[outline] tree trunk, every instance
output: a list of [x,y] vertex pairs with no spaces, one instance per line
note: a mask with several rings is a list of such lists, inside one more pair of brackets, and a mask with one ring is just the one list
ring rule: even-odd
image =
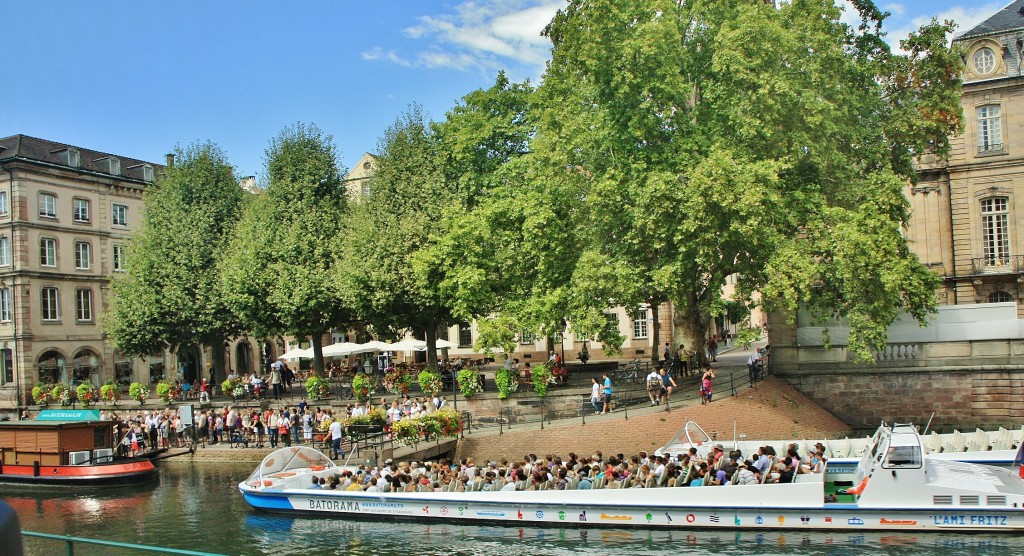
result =
[[322,334],[315,333],[311,335],[311,342],[313,350],[314,360],[314,372],[319,375],[322,375],[324,371],[324,361],[322,341]]
[[696,352],[695,365],[701,367],[707,366],[709,362],[706,353],[706,336],[708,324],[708,319],[702,315],[695,295],[690,293],[686,306],[680,311],[678,305],[674,315],[675,333],[674,342],[678,347],[678,344],[684,344],[686,350]]
[[659,314],[660,302],[657,300],[649,300],[648,303],[649,307],[652,312],[652,322],[651,322],[653,329],[651,332],[652,345],[651,356],[652,365],[656,367],[659,361],[660,340],[659,321]]
[[425,339],[427,344],[426,357],[427,368],[432,371],[436,371],[437,357],[437,324],[432,322],[425,327]]

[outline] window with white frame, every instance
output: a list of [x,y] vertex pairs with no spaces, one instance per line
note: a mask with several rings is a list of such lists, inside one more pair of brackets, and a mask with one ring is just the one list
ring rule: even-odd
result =
[[536,343],[536,333],[523,329],[520,333],[520,344],[527,345]]
[[60,321],[60,315],[59,290],[55,287],[45,287],[41,289],[41,316],[43,321]]
[[633,335],[634,339],[644,339],[648,337],[648,308],[641,307],[634,313],[633,324]]
[[7,216],[9,211],[8,196],[7,191],[0,191],[0,216]]
[[981,200],[982,235],[984,264],[988,266],[1000,266],[1009,264],[1009,256],[1008,201],[1008,197],[993,197]]
[[9,238],[6,236],[0,236],[0,266],[10,266],[10,251],[9,246],[10,248]]
[[0,288],[0,322],[10,322],[12,319],[11,292],[9,286],[4,288]]
[[117,272],[122,272],[126,271],[126,246],[122,244],[114,244],[112,249],[113,257],[113,270]]
[[994,104],[976,107],[977,121],[977,140],[978,152],[981,154],[995,152],[1001,152],[1004,150],[1002,133],[1001,128],[1001,105]]
[[80,322],[91,322],[93,319],[93,310],[92,289],[76,289],[76,297],[75,301],[76,305],[76,320]]
[[128,208],[126,205],[116,204],[112,204],[112,213],[111,220],[113,225],[120,226],[127,226],[128,224],[127,214]]
[[88,199],[78,198],[73,198],[73,221],[80,223],[88,223],[90,220],[90,202]]
[[143,180],[148,183],[154,182],[154,168],[149,165],[143,165],[142,169],[143,171]]
[[51,218],[56,218],[57,214],[56,207],[56,196],[49,193],[39,193],[38,198],[38,214],[40,217]]
[[75,268],[78,270],[91,270],[91,244],[83,241],[76,241],[74,251],[75,259]]
[[40,238],[40,266],[55,267],[57,266],[57,243],[56,239],[50,238]]

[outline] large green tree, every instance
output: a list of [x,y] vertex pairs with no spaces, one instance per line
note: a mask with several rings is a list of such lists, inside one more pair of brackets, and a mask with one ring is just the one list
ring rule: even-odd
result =
[[338,291],[365,321],[379,331],[410,329],[424,336],[428,344],[427,361],[431,367],[436,363],[437,328],[451,321],[451,302],[425,276],[414,269],[414,257],[432,244],[431,236],[440,225],[442,212],[459,201],[454,188],[443,179],[435,138],[426,117],[418,105],[411,105],[385,132],[378,145],[377,166],[370,183],[370,196],[356,205],[345,232],[335,239],[336,250],[344,254],[335,274]]
[[272,140],[265,153],[267,187],[249,204],[222,259],[222,287],[231,306],[248,328],[262,335],[290,335],[310,338],[314,349],[314,368],[320,373],[324,367],[321,338],[330,328],[347,326],[352,322],[353,312],[335,290],[332,275],[337,257],[332,245],[348,218],[345,184],[333,139],[314,125],[301,123],[288,127]]
[[131,355],[142,356],[167,347],[193,343],[212,346],[214,373],[223,377],[224,340],[240,334],[243,328],[225,302],[215,264],[223,252],[231,230],[240,217],[248,196],[241,188],[224,153],[213,143],[202,143],[176,149],[176,164],[166,167],[146,192],[140,226],[129,242],[126,274],[116,273],[111,285],[110,307],[104,319],[105,329],[119,349]]
[[885,342],[884,329],[901,308],[923,320],[933,308],[937,277],[920,264],[899,233],[909,214],[900,186],[914,178],[911,162],[915,153],[948,151],[948,135],[959,130],[958,78],[961,62],[944,42],[950,24],[931,23],[905,41],[906,54],[893,53],[882,39],[883,14],[868,0],[853,2],[863,22],[855,29],[840,22],[840,10],[830,0],[796,0],[776,6],[755,0],[677,2],[666,0],[577,0],[560,10],[545,32],[555,45],[539,96],[534,176],[578,201],[572,221],[582,240],[572,273],[581,290],[627,306],[671,300],[677,304],[677,327],[688,346],[700,348],[726,276],[739,274],[741,295],[763,289],[767,305],[791,309],[807,301],[818,315],[847,317],[851,325],[850,350],[863,358]]

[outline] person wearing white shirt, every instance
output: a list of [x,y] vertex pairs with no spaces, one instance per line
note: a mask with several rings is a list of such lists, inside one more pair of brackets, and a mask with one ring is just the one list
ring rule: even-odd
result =
[[651,373],[648,374],[646,378],[647,389],[652,406],[655,406],[659,404],[661,391],[662,381],[657,369],[652,369]]

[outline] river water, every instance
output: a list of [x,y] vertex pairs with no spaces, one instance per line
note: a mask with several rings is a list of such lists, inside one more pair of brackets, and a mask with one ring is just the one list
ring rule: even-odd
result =
[[[325,518],[297,518],[256,513],[245,504],[235,485],[248,476],[254,466],[163,462],[159,480],[148,486],[82,490],[78,491],[3,486],[0,496],[15,508],[25,530],[228,554],[251,555],[360,555],[431,556],[437,554],[474,556],[559,555],[585,556],[598,555],[656,556],[675,555],[839,555],[884,554],[936,556],[953,554],[1024,555],[1024,536],[998,536],[894,533],[890,534],[807,533],[796,531],[778,533],[654,531],[624,529],[530,528],[402,522],[375,522]],[[44,556],[65,553],[61,543],[25,538],[26,554]],[[142,554],[146,553],[77,545],[75,555]]]

